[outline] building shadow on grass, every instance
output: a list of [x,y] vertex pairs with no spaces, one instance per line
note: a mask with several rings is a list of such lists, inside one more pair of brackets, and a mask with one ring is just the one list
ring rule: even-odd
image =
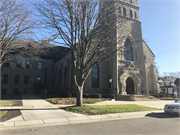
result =
[[7,95],[1,95],[1,100],[8,100],[13,102],[12,106],[23,106],[22,99],[22,98],[21,94],[11,94]]
[[11,119],[21,115],[21,113],[19,109],[9,109],[11,110],[6,110],[8,111],[0,120],[0,122],[4,122]]

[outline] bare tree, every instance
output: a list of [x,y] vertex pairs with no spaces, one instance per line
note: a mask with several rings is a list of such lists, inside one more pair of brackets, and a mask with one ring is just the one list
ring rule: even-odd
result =
[[157,67],[157,63],[155,63],[156,67],[155,66],[156,70],[156,73],[158,78],[160,78],[161,77],[159,71],[159,67]]
[[22,42],[22,40],[25,40],[32,41],[32,35],[34,34],[32,30],[35,26],[36,25],[30,9],[28,9],[28,5],[26,5],[25,1],[17,0],[1,0],[0,7],[0,17],[1,21],[0,38],[0,45],[1,57],[0,68],[5,62],[9,62],[13,59],[20,59],[28,56],[30,58],[34,57],[35,55],[34,47],[36,46],[37,49],[37,45],[35,45],[35,42]]
[[165,77],[178,78],[180,78],[180,72],[164,72],[163,75]]
[[[39,21],[45,27],[43,28],[48,28],[49,40],[53,42],[70,48],[72,57],[71,61],[73,73],[74,82],[76,87],[76,93],[77,97],[76,104],[78,106],[83,106],[83,90],[84,84],[94,65],[95,65],[105,60],[116,58],[117,55],[121,55],[121,53],[123,46],[118,44],[120,40],[125,37],[119,33],[117,34],[117,30],[121,28],[122,20],[117,12],[119,11],[115,1],[85,0],[40,0],[42,1],[32,3],[36,8],[39,12],[41,17]],[[126,35],[130,33],[127,29]]]

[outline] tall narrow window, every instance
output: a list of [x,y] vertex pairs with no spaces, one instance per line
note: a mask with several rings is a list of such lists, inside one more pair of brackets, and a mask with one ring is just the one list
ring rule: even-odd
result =
[[17,60],[16,62],[16,66],[19,67],[21,66],[20,60]]
[[121,7],[119,7],[119,14],[121,14]]
[[124,6],[123,11],[123,15],[126,16],[126,10]]
[[132,11],[131,9],[129,13],[130,17],[131,19],[133,17],[132,12]]
[[37,76],[36,78],[36,82],[37,84],[41,84],[42,82],[42,77],[41,76]]
[[131,5],[132,4],[132,0],[130,0]]
[[8,75],[3,75],[3,83],[8,83]]
[[99,68],[97,64],[93,67],[92,72],[92,87],[94,88],[98,88],[99,86]]
[[26,64],[26,68],[30,68],[30,62],[28,61],[26,61],[25,66]]
[[62,87],[66,88],[67,86],[67,70],[65,66],[64,73],[64,86]]
[[14,82],[15,84],[19,84],[20,76],[19,75],[15,75],[15,79]]
[[42,69],[42,62],[38,62],[37,69]]
[[135,11],[135,19],[137,19],[137,13]]
[[29,76],[24,76],[24,84],[28,84],[29,82]]
[[128,38],[125,42],[124,47],[124,59],[128,61],[133,61],[132,54],[132,46],[130,41],[129,40]]
[[6,61],[4,65],[7,67],[9,67],[9,61]]

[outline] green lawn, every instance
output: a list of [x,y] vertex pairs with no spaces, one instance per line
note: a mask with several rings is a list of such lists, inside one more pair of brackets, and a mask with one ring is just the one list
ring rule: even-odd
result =
[[12,106],[12,103],[14,102],[6,100],[1,100],[0,103],[0,107],[8,107]]
[[1,110],[0,113],[0,118],[6,114],[7,112],[7,110]]
[[97,115],[106,114],[117,113],[132,112],[145,111],[160,110],[155,108],[143,106],[131,104],[127,104],[125,105],[85,105],[82,107],[70,106],[72,107],[61,108],[67,111],[78,113],[90,115]]
[[[0,103],[0,107],[8,107],[12,106],[13,102],[11,101],[1,100]],[[8,111],[6,110],[1,110],[0,113],[0,118],[5,115]]]

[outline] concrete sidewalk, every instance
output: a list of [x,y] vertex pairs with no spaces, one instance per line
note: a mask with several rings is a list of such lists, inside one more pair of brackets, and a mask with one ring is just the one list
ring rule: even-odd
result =
[[[129,113],[119,113],[113,114],[99,115],[91,116],[80,114],[68,112],[58,108],[58,107],[62,105],[53,105],[46,101],[34,95],[22,95],[23,106],[15,107],[9,107],[6,109],[19,109],[21,113],[21,115],[11,119],[4,122],[0,122],[0,126],[2,130],[3,127],[15,127],[20,126],[35,125],[39,125],[56,124],[54,123],[63,124],[69,124],[76,123],[100,121],[104,120],[108,120],[125,119],[130,118],[145,117],[145,115],[152,113],[162,113],[163,111],[164,110],[154,111],[133,112]],[[146,101],[145,102],[141,101],[135,101],[137,102],[129,101],[107,101],[94,104],[96,105],[100,105],[121,104],[134,104],[153,107],[162,109],[165,104],[173,101]],[[6,108],[2,107],[0,109],[4,109]]]

